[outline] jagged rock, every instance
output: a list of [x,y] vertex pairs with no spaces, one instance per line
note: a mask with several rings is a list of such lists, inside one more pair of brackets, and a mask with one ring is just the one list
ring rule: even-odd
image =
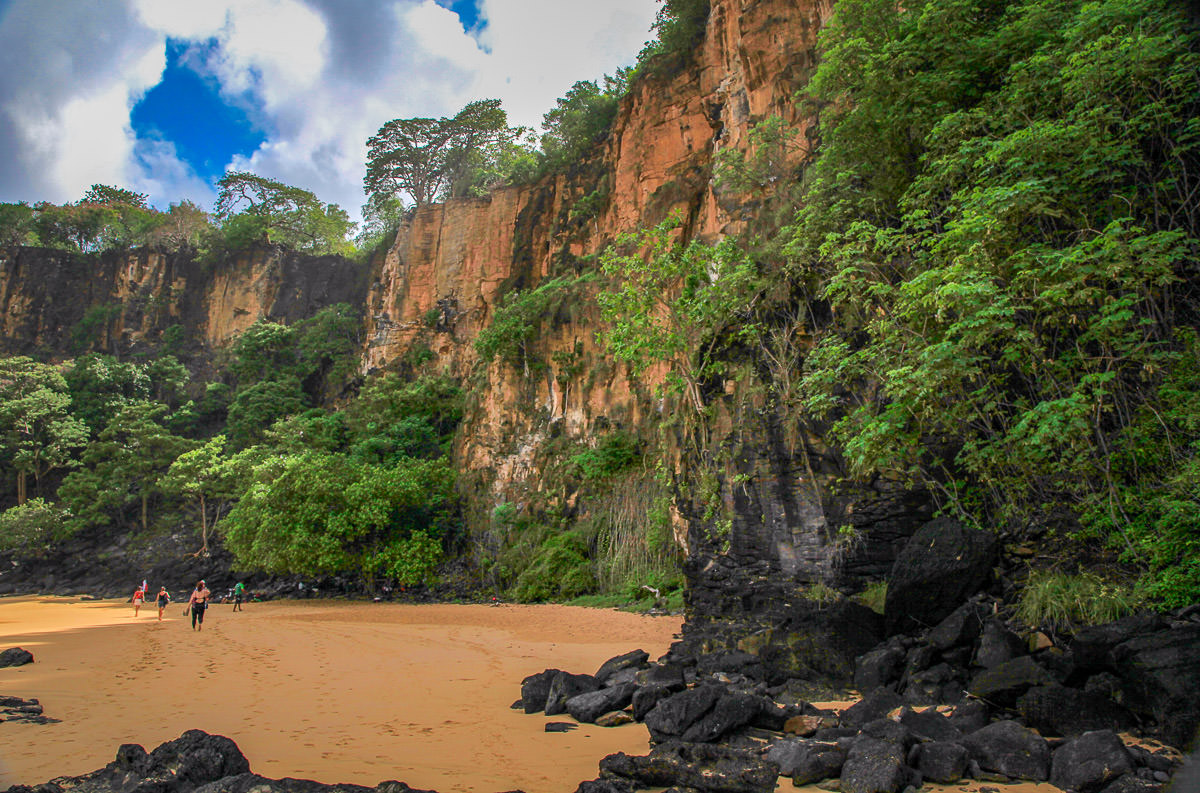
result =
[[1050,778],[1050,783],[1072,793],[1094,793],[1133,769],[1132,760],[1121,739],[1110,729],[1086,733],[1058,748],[1053,754]]
[[697,661],[697,674],[706,676],[722,673],[727,675],[734,674],[740,674],[754,680],[764,680],[765,672],[762,660],[757,656],[740,650],[738,651],[704,654]]
[[683,733],[682,739],[687,742],[700,743],[711,742],[737,729],[753,722],[763,709],[763,698],[742,692],[731,691],[721,696],[710,710]]
[[618,710],[603,715],[595,720],[596,726],[607,727],[613,727],[620,726],[634,722],[634,716],[625,710]]
[[899,715],[898,721],[912,732],[919,739],[925,741],[933,741],[954,742],[960,740],[963,733],[945,716],[932,709],[921,712],[915,711],[910,708],[904,708]]
[[563,670],[547,669],[542,672],[528,676],[523,679],[521,687],[521,702],[526,714],[538,713],[544,711],[552,680]]
[[922,526],[911,538],[896,559],[889,577],[884,613],[887,632],[893,634],[936,625],[948,616],[968,598],[987,584],[996,558],[997,541],[993,535],[970,529],[950,518],[938,518]]
[[[1163,793],[1162,784],[1156,781],[1143,779],[1132,773],[1128,773],[1103,788],[1099,793]],[[1168,789],[1166,793],[1189,793],[1189,788],[1175,786]]]
[[897,793],[913,780],[912,774],[905,764],[905,750],[895,742],[869,737],[863,737],[855,741],[841,770],[840,785],[841,793]]
[[602,685],[594,676],[581,674],[577,675],[564,672],[559,672],[551,681],[545,705],[545,714],[549,716],[556,715],[567,712],[566,702],[573,697],[599,689]]
[[980,634],[983,622],[984,608],[977,601],[968,601],[957,608],[931,630],[926,637],[928,644],[935,649],[943,652],[955,647],[971,644]]
[[661,741],[682,736],[686,731],[715,705],[725,691],[721,687],[714,685],[706,685],[674,694],[658,702],[654,708],[646,714],[644,721],[654,741]]
[[949,717],[950,723],[964,735],[969,734],[987,725],[990,721],[990,711],[986,704],[977,700],[969,700],[956,706]]
[[1044,735],[1069,737],[1097,730],[1123,731],[1131,728],[1136,721],[1131,712],[1106,697],[1062,686],[1039,686],[1030,689],[1017,700],[1017,708],[1026,724]]
[[904,701],[898,694],[885,688],[878,688],[868,694],[859,702],[842,712],[840,719],[843,724],[858,727],[885,716],[891,711],[904,705]]
[[1168,623],[1156,614],[1147,613],[1133,615],[1105,624],[1086,628],[1075,634],[1070,643],[1071,651],[1081,668],[1102,672],[1112,666],[1113,660],[1111,652],[1119,644],[1139,636],[1153,633],[1165,629]]
[[578,725],[570,722],[562,722],[554,721],[552,722],[547,722],[544,726],[544,732],[558,733],[559,732],[569,732],[577,729]]
[[394,781],[383,782],[373,788],[350,784],[326,784],[314,781],[289,778],[273,780],[251,773],[228,777],[199,787],[192,793],[434,793],[412,788],[405,783]]
[[638,671],[637,684],[644,686],[661,686],[674,691],[682,691],[686,686],[685,672],[686,668],[685,664],[674,662],[653,664],[646,668]]
[[650,685],[637,688],[632,696],[633,716],[638,721],[643,721],[648,713],[660,702],[678,691],[667,686],[659,685]]
[[668,787],[676,785],[714,793],[773,793],[778,777],[777,766],[760,758],[754,753],[711,744],[694,744],[672,741],[654,747],[647,756],[631,756],[621,753],[610,755],[599,762],[602,776],[628,779],[643,787]]
[[621,710],[630,705],[636,686],[631,683],[602,688],[595,691],[584,693],[568,699],[565,704],[567,712],[580,723],[593,723],[602,715],[615,711]]
[[619,671],[632,669],[637,670],[648,667],[649,654],[639,649],[612,658],[605,662],[593,676],[603,684],[607,684],[610,678]]
[[33,662],[34,658],[32,654],[23,648],[16,647],[7,649],[0,653],[0,668],[22,666]]
[[949,664],[941,663],[911,676],[903,692],[903,699],[908,705],[923,706],[954,703],[962,700],[964,684],[956,672]]
[[1195,695],[1200,689],[1200,624],[1189,623],[1180,626],[1133,638],[1118,644],[1112,651],[1115,671],[1122,682],[1123,704],[1135,712],[1154,716],[1159,723],[1159,734],[1167,743],[1184,747],[1195,738],[1200,724],[1200,699]]
[[992,619],[984,625],[977,650],[973,660],[975,665],[986,669],[990,669],[1027,654],[1026,644],[1016,634],[1009,630],[998,620]]
[[776,742],[769,747],[765,756],[767,760],[779,766],[781,776],[791,777],[795,785],[809,784],[838,776],[846,758],[846,751],[834,744],[800,740],[785,740]]
[[874,649],[859,657],[856,662],[853,681],[855,688],[862,692],[871,691],[877,688],[889,686],[899,681],[904,671],[906,653],[903,647],[896,645],[890,645]]
[[968,765],[969,753],[965,747],[958,743],[937,741],[915,745],[911,762],[924,779],[947,784],[956,782],[963,778]]
[[1043,781],[1048,778],[1051,758],[1051,753],[1047,742],[1035,733],[1010,720],[991,724],[963,738],[962,742],[982,769],[1015,778]]
[[1011,708],[1020,696],[1032,687],[1056,684],[1057,680],[1030,656],[1024,656],[1001,664],[991,669],[985,669],[972,679],[969,690],[971,694],[988,702]]
[[906,753],[917,740],[916,736],[906,726],[889,718],[881,718],[864,725],[861,730],[860,735],[880,740],[889,741],[898,745]]
[[634,788],[630,781],[619,777],[611,777],[581,782],[574,793],[634,793]]

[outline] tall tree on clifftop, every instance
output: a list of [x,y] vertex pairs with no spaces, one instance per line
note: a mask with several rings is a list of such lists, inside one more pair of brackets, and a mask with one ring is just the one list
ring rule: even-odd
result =
[[335,204],[324,204],[310,191],[247,172],[228,172],[218,182],[218,197],[214,208],[216,217],[222,224],[227,242],[234,248],[243,247],[261,239],[271,242],[278,242],[298,249],[320,254],[345,252],[350,248],[346,238],[355,226],[344,209]]
[[499,158],[505,148],[511,146],[524,130],[507,127],[507,115],[498,99],[489,99],[470,103],[453,117],[394,119],[386,123],[368,141],[367,173],[364,179],[364,190],[375,203],[406,193],[418,208],[446,197],[469,195],[477,185],[477,177]]

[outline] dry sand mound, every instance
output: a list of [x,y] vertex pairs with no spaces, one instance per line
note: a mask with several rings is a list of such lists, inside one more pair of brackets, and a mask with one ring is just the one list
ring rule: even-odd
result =
[[523,789],[529,793],[571,790],[579,780],[595,778],[599,759],[612,752],[646,753],[648,735],[641,724],[609,729],[584,724],[570,733],[545,733],[545,718],[509,710],[525,676],[548,667],[591,673],[610,657],[640,647],[656,657],[665,652],[680,626],[679,618],[651,618],[617,612],[554,606],[417,606],[320,601],[249,604],[241,614],[222,604],[211,608],[202,633],[194,633],[176,603],[159,624],[152,604],[135,620],[129,604],[18,598],[0,600],[0,649],[20,645],[36,655],[34,665],[0,670],[0,694],[40,698],[47,716],[63,720],[59,725],[0,723],[0,787],[89,772],[111,761],[120,743],[138,743],[151,748],[194,727],[234,739],[260,775],[373,785],[388,778],[443,792]]

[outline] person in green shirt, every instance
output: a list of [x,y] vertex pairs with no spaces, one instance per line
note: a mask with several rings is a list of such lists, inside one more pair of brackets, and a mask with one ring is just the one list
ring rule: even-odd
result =
[[245,585],[240,581],[235,584],[233,591],[234,599],[234,611],[243,611],[243,602],[245,590]]

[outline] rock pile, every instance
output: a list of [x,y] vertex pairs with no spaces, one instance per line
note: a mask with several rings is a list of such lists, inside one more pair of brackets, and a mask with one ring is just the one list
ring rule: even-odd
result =
[[126,793],[133,791],[164,793],[433,793],[414,789],[403,783],[394,781],[384,782],[373,788],[344,784],[328,784],[296,779],[271,780],[251,773],[248,761],[232,740],[198,730],[189,730],[176,740],[165,743],[148,753],[141,745],[127,744],[120,747],[114,761],[103,768],[83,776],[59,778],[35,787],[19,785],[8,788],[7,793]]
[[[993,680],[1007,706],[968,695],[963,687],[932,686],[920,673],[945,661],[920,651],[924,662],[907,668],[908,655],[929,643],[909,638],[891,641],[861,658],[856,677],[879,683],[862,700],[839,712],[795,699],[788,684],[772,686],[753,675],[763,668],[731,653],[651,662],[640,650],[610,660],[594,676],[550,669],[524,679],[521,698],[513,705],[528,712],[567,712],[579,722],[608,724],[616,712],[646,724],[653,745],[647,756],[611,755],[601,762],[599,779],[581,784],[577,793],[627,793],[644,788],[671,787],[716,793],[770,793],[782,775],[801,785],[836,779],[842,793],[897,793],[926,781],[944,783],[973,779],[987,782],[1046,781],[1074,793],[1144,793],[1160,790],[1178,765],[1177,754],[1165,747],[1154,751],[1126,743],[1116,732],[1137,722],[1132,712],[1094,694],[1047,683],[1047,669],[1027,655],[996,662],[995,669],[1023,658],[1019,673],[988,676],[986,667],[974,677]],[[1065,726],[1039,733],[1022,722],[1024,711],[1057,712],[1051,701],[1064,692],[1075,692],[1095,706],[1061,714]],[[947,692],[955,696],[952,706],[927,701]],[[998,635],[981,616],[978,635]],[[969,612],[977,615],[980,604],[972,601]]]

